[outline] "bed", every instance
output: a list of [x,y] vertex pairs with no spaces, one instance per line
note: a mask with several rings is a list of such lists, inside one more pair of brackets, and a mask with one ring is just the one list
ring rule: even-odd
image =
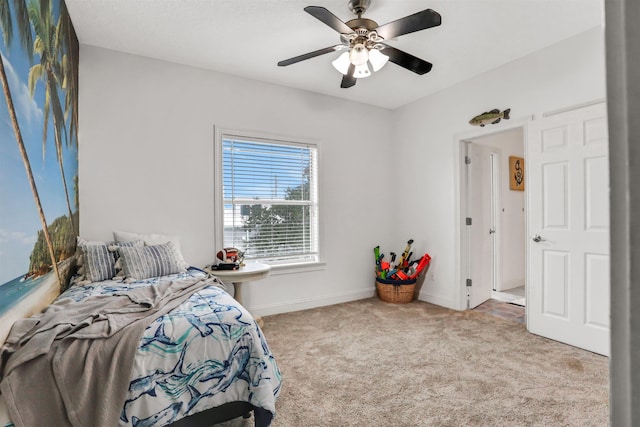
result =
[[[118,366],[111,366],[108,376],[126,375],[127,391],[115,424],[121,426],[205,426],[254,413],[255,426],[269,426],[275,414],[275,402],[280,390],[281,376],[275,360],[260,329],[251,315],[228,294],[217,280],[201,270],[192,267],[183,272],[138,280],[112,279],[74,285],[61,294],[52,305],[67,308],[107,299],[158,289],[178,283],[186,290],[190,283],[198,291],[192,292],[173,308],[149,321],[137,343],[130,373],[119,372]],[[29,384],[16,386],[14,396],[7,396],[5,382],[9,382],[5,375],[2,386],[3,394],[13,421],[17,427],[36,421],[27,416],[23,419],[19,411],[25,409],[13,406],[29,388]],[[39,408],[45,401],[39,402],[36,397],[33,403]],[[62,405],[73,406],[62,397]],[[66,415],[78,423],[76,416]]]

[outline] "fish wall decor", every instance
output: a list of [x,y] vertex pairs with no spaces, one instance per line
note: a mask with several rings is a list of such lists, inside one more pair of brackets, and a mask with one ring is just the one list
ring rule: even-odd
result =
[[495,124],[499,123],[503,119],[509,119],[510,107],[502,112],[498,109],[494,109],[490,111],[483,113],[472,118],[469,122],[469,124],[483,127],[487,124]]

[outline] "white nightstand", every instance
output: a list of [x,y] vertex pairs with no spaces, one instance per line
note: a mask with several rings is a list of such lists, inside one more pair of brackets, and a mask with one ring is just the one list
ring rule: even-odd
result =
[[[259,280],[266,278],[269,274],[271,267],[268,265],[258,262],[246,261],[245,265],[236,270],[214,270],[206,268],[203,270],[219,278],[224,282],[231,282],[234,286],[234,298],[242,305],[242,283]],[[257,323],[262,327],[263,323],[261,318],[256,318]]]

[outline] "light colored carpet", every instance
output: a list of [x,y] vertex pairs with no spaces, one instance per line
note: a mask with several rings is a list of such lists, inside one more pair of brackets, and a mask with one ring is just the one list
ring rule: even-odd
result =
[[[404,305],[387,304],[372,298],[359,301],[297,312],[265,317],[264,333],[282,371],[283,385],[277,404],[277,414],[272,426],[590,426],[608,426],[608,358],[530,334],[519,324],[474,311],[458,312],[421,302]],[[225,426],[251,426],[252,420],[225,422]]]

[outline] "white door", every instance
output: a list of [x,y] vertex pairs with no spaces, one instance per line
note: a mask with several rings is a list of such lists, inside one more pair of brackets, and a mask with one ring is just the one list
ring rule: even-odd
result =
[[528,204],[528,294],[527,325],[530,332],[605,355],[609,353],[609,205],[608,141],[606,107],[603,103],[588,107],[533,121],[528,129],[526,157]]
[[493,246],[495,235],[492,231],[495,227],[492,222],[492,190],[491,149],[477,144],[467,143],[467,158],[471,159],[467,166],[467,187],[468,209],[467,218],[471,218],[471,225],[466,226],[469,244],[469,256],[468,277],[471,281],[471,286],[467,288],[469,293],[469,301],[468,308],[474,308],[490,298],[493,285],[494,264],[493,251]]

